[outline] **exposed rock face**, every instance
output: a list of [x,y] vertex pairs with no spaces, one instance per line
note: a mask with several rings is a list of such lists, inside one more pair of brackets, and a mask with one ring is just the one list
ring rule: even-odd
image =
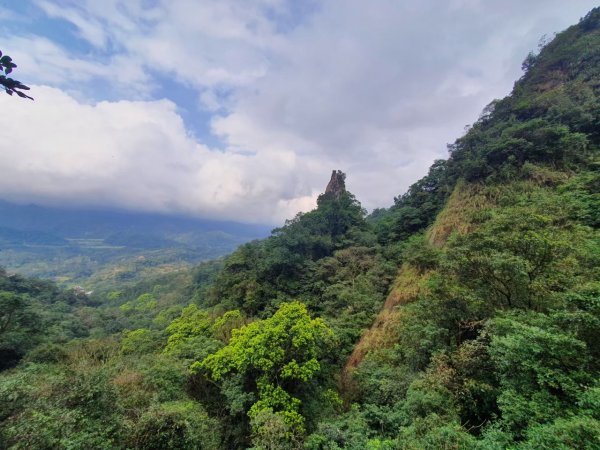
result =
[[345,181],[346,175],[342,171],[338,170],[333,170],[330,181],[327,186],[324,194],[335,198],[339,199],[342,194],[346,192],[345,185]]

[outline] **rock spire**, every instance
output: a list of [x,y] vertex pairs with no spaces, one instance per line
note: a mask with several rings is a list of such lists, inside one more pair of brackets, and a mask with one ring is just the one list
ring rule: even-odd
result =
[[345,180],[346,176],[342,171],[338,170],[333,170],[332,173],[331,178],[325,190],[325,195],[335,197],[333,198],[339,199],[342,194],[346,192],[345,184]]

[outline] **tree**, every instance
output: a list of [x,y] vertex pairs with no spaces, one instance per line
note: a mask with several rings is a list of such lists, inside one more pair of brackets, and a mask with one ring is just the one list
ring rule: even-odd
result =
[[[247,390],[249,386],[253,385],[259,399],[248,409],[248,415],[257,429],[262,424],[273,424],[273,420],[261,420],[273,414],[281,419],[281,429],[286,431],[281,439],[285,441],[293,440],[304,432],[304,418],[300,412],[302,401],[296,396],[300,393],[302,384],[312,379],[321,369],[320,359],[325,353],[333,336],[332,332],[320,318],[311,319],[304,304],[297,302],[283,303],[277,312],[270,318],[252,323],[234,331],[228,345],[205,359],[192,365],[192,370],[198,372],[204,371],[214,381],[223,383],[241,377],[243,388]],[[265,430],[253,429],[255,435],[270,434]]]
[[39,337],[37,334],[39,317],[30,306],[29,298],[24,295],[0,290],[0,371],[10,367],[17,363],[25,353],[37,344]]
[[[577,267],[577,243],[582,240],[582,230],[578,228],[563,229],[557,213],[539,211],[530,207],[507,208],[495,216],[476,231],[464,236],[457,236],[451,243],[445,262],[464,285],[474,289],[480,298],[486,298],[489,306],[504,308],[546,309],[551,306],[553,295],[569,287],[573,282],[574,271]],[[544,208],[554,208],[552,204],[545,203]]]
[[0,50],[0,73],[4,72],[0,77],[0,84],[4,89],[7,94],[12,96],[15,92],[20,98],[27,98],[33,101],[33,98],[20,91],[22,90],[29,90],[30,88],[19,81],[12,78],[7,77],[17,65],[13,62],[11,57],[7,55],[2,55],[2,52]]
[[166,346],[163,353],[181,358],[189,358],[193,361],[199,358],[202,358],[220,348],[221,344],[219,341],[213,338],[213,322],[206,311],[198,309],[195,304],[189,304],[182,312],[180,316],[172,321],[165,331],[169,334]]

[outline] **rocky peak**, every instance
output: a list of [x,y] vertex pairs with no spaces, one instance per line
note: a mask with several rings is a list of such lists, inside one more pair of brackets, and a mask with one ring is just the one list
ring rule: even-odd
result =
[[339,199],[342,194],[346,192],[345,185],[345,181],[346,175],[342,171],[338,170],[333,170],[332,173],[331,178],[327,186],[325,191],[325,195],[326,195]]

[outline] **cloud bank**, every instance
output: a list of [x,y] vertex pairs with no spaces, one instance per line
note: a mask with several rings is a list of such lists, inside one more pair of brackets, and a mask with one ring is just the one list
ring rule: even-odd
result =
[[454,141],[489,101],[507,94],[520,72],[520,63],[544,33],[549,35],[574,23],[595,5],[592,1],[489,2],[473,0],[402,2],[384,0],[366,3],[357,0],[296,3],[281,0],[239,1],[61,1],[38,1],[32,15],[70,39],[63,39],[27,18],[4,34],[5,48],[19,64],[17,79],[31,83],[35,102],[20,102],[7,96],[0,97],[0,174],[0,198],[56,204],[107,206],[273,224],[312,208],[332,169],[347,171],[349,188],[367,208],[385,206],[425,173],[432,160],[446,156],[445,144]]

